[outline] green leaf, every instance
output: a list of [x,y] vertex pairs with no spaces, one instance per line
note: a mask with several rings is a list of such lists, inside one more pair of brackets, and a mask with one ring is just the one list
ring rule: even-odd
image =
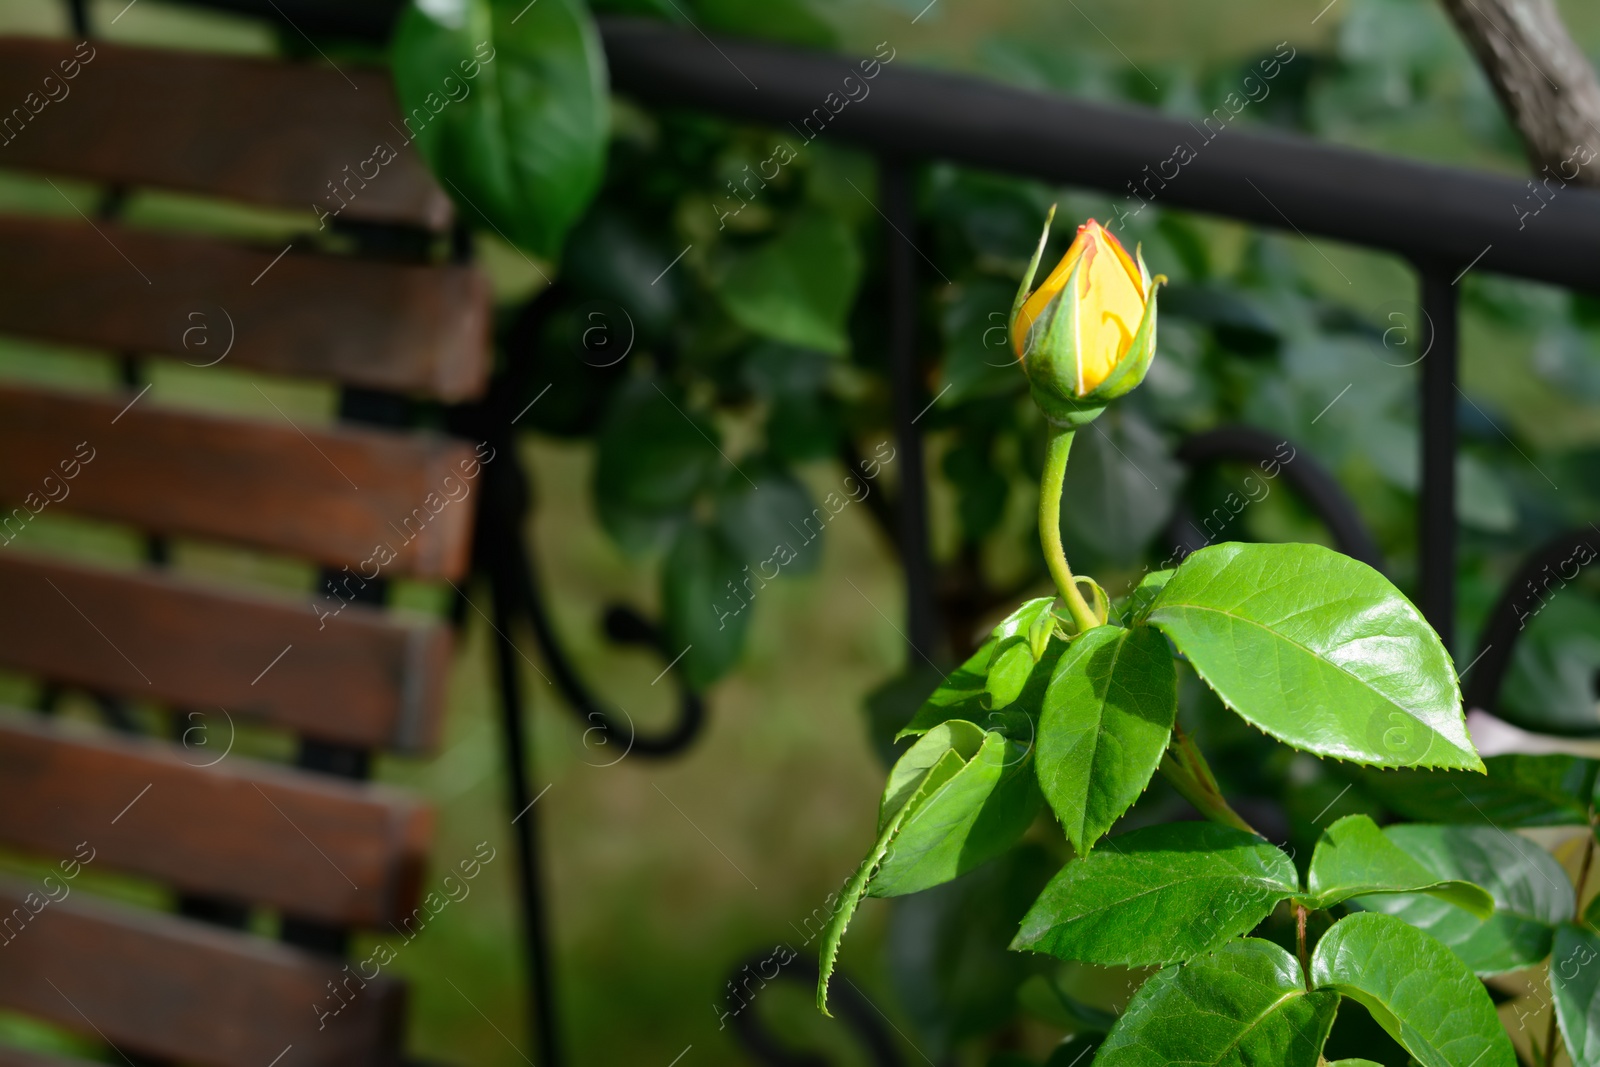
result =
[[1318,988],[1333,989],[1362,1003],[1374,1019],[1424,1067],[1517,1067],[1516,1056],[1484,987],[1464,964],[1442,944],[1408,924],[1385,914],[1359,913],[1338,921],[1319,941],[1312,958],[1312,980]]
[[1480,920],[1487,920],[1494,914],[1494,900],[1490,893],[1466,880],[1442,879],[1387,837],[1368,816],[1356,814],[1340,818],[1326,830],[1316,844],[1309,870],[1306,907],[1321,910],[1358,895],[1380,893],[1424,893],[1462,908]]
[[1327,1067],[1384,1067],[1382,1065],[1370,1060],[1355,1058],[1337,1060],[1328,1062]]
[[910,722],[894,736],[897,741],[904,737],[921,735],[940,723],[957,718],[980,719],[986,710],[986,682],[989,665],[998,642],[991,637],[983,643],[975,653],[942,681],[917,711]]
[[828,985],[846,929],[861,900],[866,896],[869,884],[889,850],[903,822],[922,799],[936,792],[966,765],[958,752],[947,748],[919,779],[915,790],[898,807],[885,825],[880,828],[878,838],[842,891],[823,934],[819,954],[819,977],[817,991],[817,1008],[825,1015],[831,1015],[827,1008]]
[[577,0],[548,0],[529,6],[510,0],[445,0],[407,5],[394,34],[392,68],[407,131],[466,217],[478,219],[533,255],[557,259],[568,230],[584,212],[599,187],[607,151],[609,82],[599,36],[585,7]]
[[[715,429],[690,415],[682,402],[652,379],[641,379],[628,383],[615,398],[600,430],[593,488],[601,521],[625,551],[636,553],[666,547],[687,518],[695,496],[713,482],[722,459],[717,450]],[[725,598],[729,591],[721,588],[713,595]]]
[[1365,771],[1361,786],[1399,814],[1414,821],[1495,825],[1508,828],[1586,824],[1589,783],[1593,781],[1594,761],[1555,753],[1551,755],[1501,755],[1484,760],[1487,776],[1463,776],[1433,771]]
[[752,249],[728,253],[716,272],[717,293],[731,317],[755,334],[840,355],[848,349],[847,320],[861,274],[861,259],[853,232],[837,218],[808,209],[797,214],[780,233]]
[[[1045,693],[1058,661],[1068,647],[1067,641],[1046,632],[1044,650],[1037,663],[1033,663],[1022,692],[1005,707],[992,710],[987,682],[994,651],[1001,641],[993,635],[960,667],[944,679],[917,711],[910,722],[896,734],[895,740],[920,734],[941,722],[956,718],[980,721],[988,728],[1001,730],[1014,740],[1030,742],[1037,732],[1033,722],[1045,698]],[[1026,643],[1036,635],[1031,630]]]
[[1010,705],[1019,696],[1044,649],[1044,641],[1039,640],[1039,632],[1042,628],[1044,640],[1048,640],[1053,621],[1051,612],[1055,597],[1043,597],[1027,601],[993,629],[991,636],[996,643],[988,667],[985,684],[989,709],[1000,709]]
[[1367,764],[1484,769],[1468,737],[1453,665],[1438,638],[1417,610],[1381,574],[1364,564],[1318,545],[1226,543],[1202,549],[1187,558],[1157,597],[1148,622],[1164,631],[1224,702],[1253,725],[1293,746],[1318,754]]
[[1169,741],[1177,705],[1176,667],[1164,636],[1150,629],[1100,626],[1075,638],[1058,663],[1046,693],[1039,723],[1038,772],[1041,787],[1076,852],[1085,853],[1139,797],[1156,770]]
[[[999,731],[986,731],[975,754],[958,753],[966,763],[932,795],[917,795],[916,808],[900,825],[899,833],[868,888],[871,895],[881,897],[905,895],[947,882],[1012,847],[1032,823],[1042,803],[1034,777],[1031,746],[1012,741]],[[955,736],[970,735],[971,723],[945,723]],[[927,737],[902,758],[909,759]]]
[[1123,619],[1125,625],[1131,626],[1145,623],[1149,612],[1153,606],[1157,596],[1176,572],[1175,568],[1169,568],[1146,574],[1128,597],[1123,605]]
[[739,557],[714,529],[692,524],[684,527],[662,567],[664,629],[670,647],[683,650],[680,666],[690,686],[703,689],[719,678],[738,662],[753,613],[729,587],[738,588],[744,576]]
[[1163,1067],[1174,1064],[1216,1067],[1315,1067],[1337,1011],[1337,994],[1306,991],[1300,965],[1288,952],[1273,943],[1249,938],[1225,946],[1211,954],[1161,971],[1143,985],[1107,1038],[1094,1062],[1095,1067]]
[[926,775],[948,752],[954,752],[964,763],[977,755],[985,741],[985,730],[968,721],[951,720],[931,728],[892,767],[881,799],[878,826],[880,834],[916,794]]
[[1480,977],[1502,973],[1534,964],[1548,956],[1555,926],[1572,918],[1575,906],[1572,885],[1564,870],[1545,850],[1526,838],[1497,827],[1402,825],[1385,828],[1383,836],[1438,878],[1464,880],[1485,888],[1495,900],[1496,912],[1487,922],[1448,902],[1421,895],[1392,895],[1358,898],[1351,902],[1362,908],[1395,916],[1421,929],[1449,948]]
[[1564,924],[1556,930],[1548,975],[1561,1034],[1575,1067],[1597,1067],[1600,1063],[1600,937],[1594,931],[1571,924]]
[[788,471],[766,463],[742,461],[740,470],[729,469],[716,498],[717,524],[725,539],[750,566],[749,574],[755,577],[753,593],[780,574],[793,575],[812,573],[821,561],[821,545],[815,542],[824,527],[847,504],[831,493],[828,511],[816,508],[806,487]]
[[1210,823],[1182,822],[1149,827],[1108,839],[1102,849],[1068,863],[1052,880],[1025,917],[1011,947],[1049,953],[1063,959],[1100,964],[1153,965],[1191,958],[1254,928],[1278,902],[1299,892],[1298,875],[1288,855],[1253,834]]

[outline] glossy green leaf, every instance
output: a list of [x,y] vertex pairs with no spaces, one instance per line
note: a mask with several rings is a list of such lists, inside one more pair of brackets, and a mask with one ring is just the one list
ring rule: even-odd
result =
[[1495,825],[1508,829],[1519,827],[1581,825],[1587,822],[1587,795],[1594,771],[1594,761],[1566,755],[1502,755],[1484,759],[1487,776],[1463,775],[1437,771],[1365,771],[1361,786],[1406,819],[1425,822]]
[[509,0],[441,0],[407,4],[394,33],[392,66],[405,129],[466,218],[474,218],[534,255],[557,259],[568,230],[584,212],[599,187],[605,161],[608,132],[609,82],[599,35],[580,0],[547,0],[531,6]]
[[1561,925],[1555,933],[1548,977],[1562,1038],[1575,1067],[1600,1067],[1600,936],[1593,930],[1568,923]]
[[1353,905],[1402,918],[1452,949],[1472,971],[1484,977],[1536,964],[1548,955],[1555,926],[1572,918],[1575,904],[1571,882],[1560,864],[1542,848],[1523,836],[1487,826],[1434,826],[1400,824],[1382,831],[1389,841],[1441,879],[1460,879],[1484,887],[1495,899],[1496,913],[1486,921],[1448,902],[1422,895],[1391,895],[1355,898]]
[[1338,1008],[1337,993],[1307,992],[1299,963],[1285,950],[1270,942],[1247,939],[1224,946],[1211,954],[1161,971],[1142,986],[1099,1050],[1094,1067],[1168,1067],[1175,1064],[1214,1067],[1315,1067]]
[[1157,768],[1168,743],[1176,713],[1177,695],[1176,667],[1165,638],[1152,629],[1101,626],[1077,637],[1060,659],[1048,687],[1040,716],[1037,761],[1040,785],[1074,849],[1085,854],[1143,792]]
[[1365,893],[1424,893],[1454,905],[1483,921],[1494,914],[1494,900],[1489,892],[1465,880],[1443,879],[1389,839],[1368,816],[1357,814],[1341,818],[1326,829],[1316,845],[1308,873],[1305,903],[1311,909],[1324,909]]
[[1068,647],[1066,640],[1053,635],[1053,621],[1046,615],[1034,621],[1048,623],[1051,630],[1041,634],[1032,629],[1012,647],[1030,648],[1036,636],[1044,639],[1043,653],[1035,663],[1030,653],[1012,651],[1011,655],[1020,661],[1025,656],[1030,668],[1021,692],[1003,707],[994,706],[988,684],[991,663],[1001,638],[992,636],[964,663],[944,679],[917,711],[910,722],[896,734],[895,740],[919,735],[941,722],[961,718],[982,723],[986,728],[1004,731],[1010,739],[1030,744],[1036,736],[1035,719],[1044,702],[1046,690],[1059,660]]
[[1042,803],[1034,777],[1030,745],[1012,741],[999,731],[986,731],[975,754],[934,793],[916,799],[916,808],[901,824],[895,840],[867,889],[872,896],[887,897],[912,893],[951,880],[1013,846],[1032,823]]
[[1227,705],[1254,725],[1285,742],[1313,753],[1367,764],[1484,769],[1468,737],[1453,665],[1439,640],[1417,610],[1381,574],[1364,564],[1318,545],[1226,543],[1203,549],[1188,557],[1158,595],[1148,621],[1165,632]]
[[927,774],[947,752],[954,752],[964,763],[977,755],[985,741],[985,730],[968,721],[952,720],[933,726],[892,766],[880,803],[878,826],[880,834],[913,797]]
[[1153,826],[1108,839],[1100,850],[1068,863],[1049,884],[1024,919],[1011,947],[1048,953],[1064,959],[1096,964],[1155,965],[1191,958],[1254,928],[1281,901],[1299,892],[1298,874],[1288,856],[1257,836],[1211,823],[1182,822]]
[[784,230],[751,249],[730,252],[716,269],[717,293],[731,317],[757,335],[841,355],[848,349],[846,323],[861,275],[861,258],[853,232],[835,217],[806,209],[792,218]]
[[1329,1061],[1326,1067],[1382,1067],[1382,1065],[1370,1060],[1355,1058],[1349,1058],[1336,1061]]
[[740,586],[745,574],[738,555],[716,530],[695,523],[685,526],[663,564],[661,574],[664,631],[670,648],[683,650],[679,666],[691,686],[702,689],[721,677],[738,661],[753,614],[752,604],[730,590]]
[[[717,450],[715,428],[690,414],[681,397],[652,378],[631,381],[617,393],[600,430],[593,487],[601,522],[626,552],[640,552],[668,547],[680,526],[686,522],[695,496],[717,480],[723,461]],[[730,593],[724,588],[713,595],[727,597]]]
[[995,643],[984,683],[990,709],[1004,708],[1018,698],[1043,650],[1043,643],[1039,639],[1039,630],[1043,627],[1046,640],[1053,622],[1051,613],[1055,597],[1042,597],[1026,602],[995,627],[991,635]]
[[944,748],[935,760],[917,780],[916,787],[895,810],[886,824],[880,827],[877,839],[840,894],[828,923],[823,931],[819,954],[819,977],[817,991],[817,1007],[825,1015],[831,1015],[827,1008],[828,986],[843,938],[854,912],[867,894],[869,884],[890,849],[901,826],[920,801],[935,793],[967,764],[954,749]]
[[1358,1001],[1424,1067],[1518,1067],[1515,1053],[1483,985],[1449,949],[1419,930],[1386,914],[1359,913],[1340,920],[1319,940],[1312,958],[1312,981],[1318,988],[1333,989]]

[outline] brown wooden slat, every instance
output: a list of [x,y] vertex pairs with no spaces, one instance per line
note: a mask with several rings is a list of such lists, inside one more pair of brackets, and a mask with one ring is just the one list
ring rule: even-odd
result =
[[92,867],[145,876],[192,892],[282,908],[302,916],[376,928],[408,915],[413,909],[433,819],[431,809],[391,789],[261,763],[233,754],[206,768],[214,755],[143,737],[69,736],[60,725],[20,713],[0,715],[0,841],[54,858],[71,857],[81,841],[95,850]]
[[[40,887],[6,877],[0,881],[0,929],[8,935],[0,975],[0,1004],[93,1036],[102,1035],[124,1053],[138,1052],[211,1067],[265,1067],[292,1045],[279,1067],[394,1067],[400,1044],[404,986],[381,973],[362,988],[341,963],[240,933],[92,900],[78,892],[33,914],[26,897]],[[319,1019],[318,1010],[338,1006],[327,986],[348,981],[347,1004],[339,1015]]]
[[64,1058],[10,1047],[0,1046],[0,1067],[104,1067],[104,1065],[81,1060]]
[[205,712],[192,721],[194,748],[219,753],[232,735],[232,722],[251,719],[331,742],[416,753],[432,749],[445,696],[453,641],[450,629],[441,624],[400,620],[387,612],[331,597],[300,601],[239,593],[157,572],[126,573],[83,567],[13,550],[0,551],[0,589],[5,590],[5,610],[0,612],[0,664],[49,679],[135,698],[153,698]]
[[283,248],[259,251],[217,241],[99,224],[99,232],[82,222],[0,216],[0,330],[82,345],[169,355],[196,366],[237,365],[455,401],[481,394],[489,369],[490,292],[485,277],[469,266],[418,266],[291,252],[274,261]]
[[[339,71],[326,66],[38,38],[0,37],[0,107],[13,109],[0,114],[0,165],[133,185],[150,185],[305,211],[308,227],[320,225],[313,205],[329,210],[340,205],[327,183],[335,182],[346,205],[340,218],[409,224],[443,232],[452,220],[452,206],[408,140],[387,72],[341,64]],[[379,166],[373,152],[385,144],[395,157]]]
[[[475,481],[462,477],[474,461],[471,446],[440,437],[344,427],[298,427],[286,418],[263,423],[162,409],[147,398],[103,397],[0,385],[0,543],[13,536],[35,510],[55,509],[131,524],[156,533],[210,537],[303,556],[366,576],[458,577],[467,565]],[[62,469],[77,470],[71,482],[62,478]],[[63,498],[48,504],[47,492]]]

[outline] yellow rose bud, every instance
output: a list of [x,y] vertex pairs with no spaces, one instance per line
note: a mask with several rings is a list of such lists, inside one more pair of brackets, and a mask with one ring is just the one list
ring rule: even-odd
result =
[[1053,209],[1014,304],[1010,327],[1012,343],[1030,383],[1035,399],[1054,422],[1077,425],[1095,417],[1109,399],[1122,395],[1142,381],[1155,348],[1156,287],[1165,277],[1151,278],[1139,253],[1131,259],[1117,239],[1092,219],[1082,225],[1064,257],[1036,291],[1028,292],[1048,236]]

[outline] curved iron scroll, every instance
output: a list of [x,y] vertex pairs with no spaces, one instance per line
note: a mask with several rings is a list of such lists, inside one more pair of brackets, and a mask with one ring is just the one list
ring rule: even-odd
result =
[[[1340,551],[1381,571],[1384,567],[1379,547],[1346,493],[1327,469],[1291,441],[1252,427],[1236,425],[1221,427],[1190,436],[1182,442],[1174,455],[1191,470],[1219,462],[1278,463],[1280,473],[1327,527]],[[1192,516],[1181,503],[1168,529],[1173,542],[1187,553],[1202,547],[1209,542],[1195,539]],[[1279,450],[1287,444],[1292,450],[1286,461]]]
[[[903,1061],[882,1017],[872,1002],[847,979],[835,982],[830,994],[830,1004],[836,1016],[860,1041],[877,1067],[902,1067]],[[816,1053],[793,1050],[782,1043],[764,1027],[757,1012],[747,1004],[735,1011],[729,1000],[728,1022],[737,1039],[756,1061],[769,1067],[830,1067],[830,1060]],[[809,954],[794,954],[788,962],[779,964],[772,979],[759,978],[763,988],[769,981],[786,980],[810,990],[815,989],[820,973],[817,957]],[[731,972],[729,987],[747,985],[750,978],[761,974],[762,965],[772,961],[773,954],[751,956]],[[836,972],[835,979],[844,979],[843,973]]]
[[[1526,728],[1545,733],[1561,732],[1549,723],[1535,724],[1520,723],[1497,707],[1500,691],[1511,666],[1516,645],[1530,613],[1527,608],[1541,605],[1551,573],[1564,584],[1571,580],[1563,572],[1567,563],[1574,563],[1573,579],[1584,565],[1600,557],[1600,536],[1592,526],[1568,530],[1547,541],[1530,554],[1502,591],[1481,630],[1475,657],[1467,669],[1473,676],[1464,684],[1466,707],[1485,710]],[[1579,563],[1578,556],[1586,553],[1588,558]],[[1583,732],[1589,736],[1599,731],[1591,730]]]
[[[553,679],[576,715],[589,726],[585,733],[598,731],[606,744],[614,737],[625,752],[658,758],[673,755],[687,748],[701,732],[705,718],[703,700],[675,670],[679,688],[679,711],[676,721],[662,733],[652,735],[640,734],[631,722],[621,726],[593,695],[569,659],[555,631],[544,604],[531,547],[524,538],[518,592]],[[604,624],[607,635],[614,643],[654,648],[669,662],[675,654],[666,647],[660,628],[629,607],[615,604],[607,607]]]

